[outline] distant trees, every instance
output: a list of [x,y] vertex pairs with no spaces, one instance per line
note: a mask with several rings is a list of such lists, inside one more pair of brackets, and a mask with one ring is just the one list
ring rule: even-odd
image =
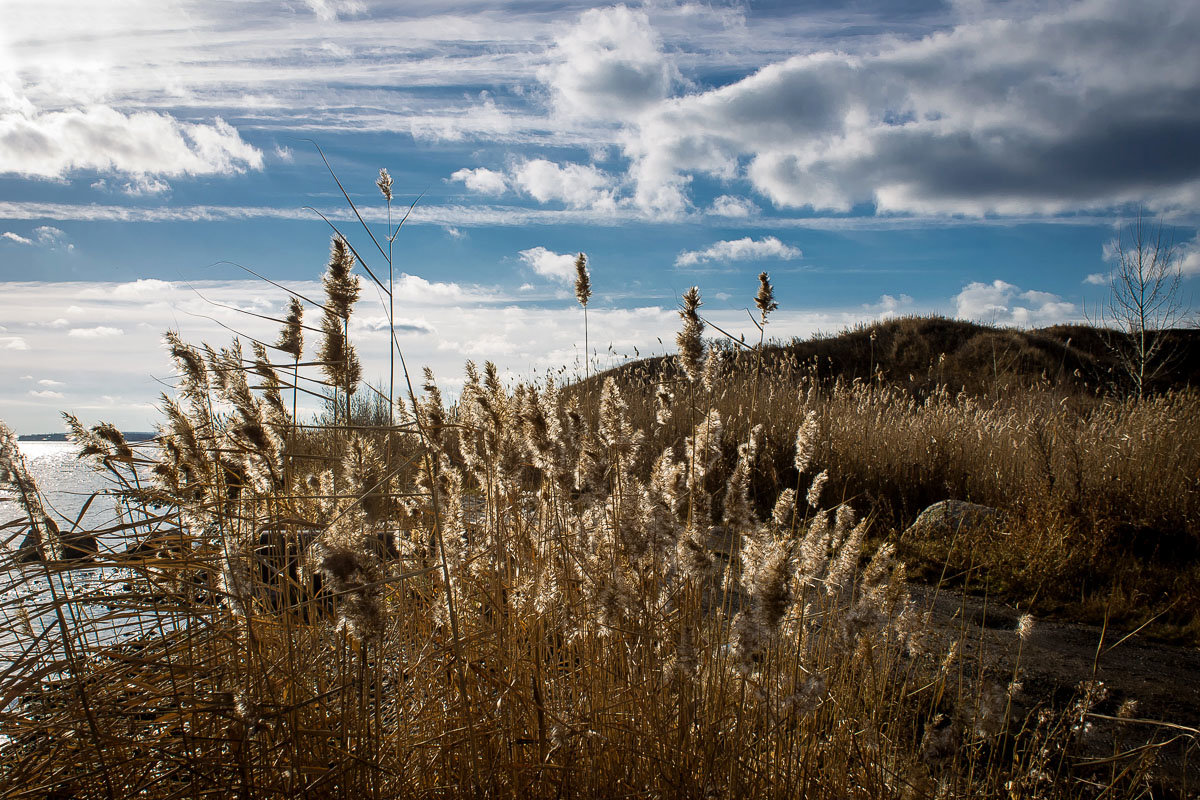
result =
[[1168,368],[1172,354],[1167,332],[1184,322],[1187,316],[1181,294],[1181,275],[1178,262],[1179,252],[1174,242],[1173,231],[1160,222],[1148,222],[1140,213],[1134,221],[1120,229],[1112,244],[1115,265],[1109,277],[1109,296],[1100,309],[1100,321],[1121,334],[1110,339],[1110,345],[1136,396],[1142,397],[1150,384]]

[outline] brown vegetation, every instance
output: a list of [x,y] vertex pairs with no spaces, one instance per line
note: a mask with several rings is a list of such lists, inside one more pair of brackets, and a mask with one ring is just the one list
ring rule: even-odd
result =
[[[908,570],[1022,597],[1022,609],[1080,598],[1137,621],[1157,602],[1181,630],[1195,634],[1194,566],[1198,501],[1197,396],[1186,390],[1130,401],[1036,385],[991,394],[948,391],[947,358],[921,355],[909,320],[851,334],[869,345],[867,378],[831,380],[821,361],[755,347],[740,356],[704,342],[699,292],[686,295],[677,364],[641,365],[576,386],[501,386],[495,367],[468,365],[465,392],[448,408],[431,375],[394,405],[353,400],[360,370],[345,331],[356,282],[351,251],[336,238],[328,278],[320,362],[302,364],[297,305],[275,350],[196,347],[167,335],[180,377],[153,448],[131,448],[111,426],[71,425],[82,454],[113,476],[121,519],[97,535],[94,560],[64,559],[66,533],[49,521],[10,433],[0,428],[0,476],[20,489],[26,517],[3,525],[10,540],[27,535],[41,557],[31,564],[5,563],[0,623],[0,794],[17,797],[611,797],[1080,797],[1188,793],[1188,785],[1162,784],[1152,763],[1163,739],[1194,750],[1195,728],[1150,724],[1147,744],[1095,756],[1091,721],[1130,717],[1088,673],[1074,695],[1021,699],[1021,648],[1035,626],[1027,612],[1016,619],[1011,674],[962,657],[971,628],[932,637],[931,606],[910,590]],[[923,504],[950,496],[991,504],[1007,512],[1005,531],[936,540],[898,536]],[[329,420],[300,427],[292,411],[301,369],[317,369],[332,403]],[[889,383],[886,374],[921,362],[925,385]],[[764,274],[758,301],[763,325],[775,304]],[[994,348],[985,341],[964,349],[963,363]],[[874,346],[896,350],[886,364]]]

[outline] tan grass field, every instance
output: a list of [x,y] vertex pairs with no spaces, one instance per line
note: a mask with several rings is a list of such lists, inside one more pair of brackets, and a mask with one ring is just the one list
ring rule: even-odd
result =
[[[153,447],[132,448],[112,426],[69,423],[83,456],[110,473],[124,509],[121,526],[87,534],[51,522],[6,428],[0,446],[4,478],[23,498],[24,518],[7,523],[2,630],[13,647],[0,675],[0,793],[7,797],[618,797],[1182,797],[1197,788],[1162,779],[1154,761],[1164,741],[1195,757],[1195,729],[1138,718],[1132,706],[1108,709],[1106,689],[1083,672],[1071,697],[1021,698],[1021,648],[1042,614],[1072,615],[1195,645],[1198,628],[1196,548],[1200,505],[1200,397],[1186,388],[1135,400],[1035,383],[993,394],[913,389],[881,377],[837,381],[807,361],[753,345],[737,355],[706,340],[698,290],[684,296],[677,358],[567,385],[502,385],[494,365],[467,365],[467,386],[454,404],[444,403],[432,375],[413,387],[401,359],[396,387],[364,388],[347,325],[358,289],[353,252],[336,236],[316,326],[295,302],[276,342],[213,348],[166,337],[180,376]],[[930,610],[910,588],[913,576],[947,590],[987,590],[1018,606],[1013,674],[999,678],[960,657],[962,643],[931,636]],[[951,497],[1002,508],[1004,529],[937,540],[902,534],[924,505]],[[1091,733],[1097,714],[1143,726],[1147,744],[1096,755]],[[303,372],[330,398],[326,417],[303,425],[292,412]],[[765,274],[756,300],[764,326],[775,306]],[[585,311],[590,292],[582,258],[578,296]]]

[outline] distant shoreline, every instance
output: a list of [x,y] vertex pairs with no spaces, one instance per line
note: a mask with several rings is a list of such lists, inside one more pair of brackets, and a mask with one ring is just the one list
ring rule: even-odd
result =
[[[69,441],[69,436],[65,433],[46,433],[42,434],[26,434],[17,436],[18,441],[62,442]],[[146,441],[156,437],[158,433],[152,432],[122,432],[127,441]]]

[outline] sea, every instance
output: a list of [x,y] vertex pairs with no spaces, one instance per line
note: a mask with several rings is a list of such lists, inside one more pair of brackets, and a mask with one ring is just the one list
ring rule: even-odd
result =
[[[104,474],[96,471],[88,461],[77,459],[78,448],[74,443],[57,441],[20,441],[19,446],[29,471],[41,491],[47,510],[63,530],[69,529],[77,519],[87,500],[93,493],[105,491],[111,484]],[[93,529],[104,527],[112,523],[116,517],[115,501],[101,495],[94,500],[81,520],[81,527]],[[0,488],[0,523],[19,516],[22,512],[13,495]]]
[[[22,674],[50,661],[62,662],[58,616],[51,611],[53,597],[81,599],[70,605],[67,618],[77,650],[86,658],[89,652],[97,652],[114,642],[150,635],[170,626],[170,620],[126,614],[117,615],[102,601],[105,591],[132,576],[122,567],[84,565],[79,568],[50,574],[37,563],[0,567],[0,691],[8,679],[19,680]],[[115,498],[106,493],[114,484],[86,460],[77,459],[77,446],[70,442],[20,441],[19,446],[28,469],[39,488],[47,511],[65,532],[77,526],[88,531],[106,528],[121,520]],[[25,516],[24,512],[10,491],[0,488],[0,525]],[[101,552],[123,549],[125,541],[116,537],[109,541],[100,540]],[[11,539],[13,529],[0,531],[3,539]],[[20,544],[20,534],[6,549]]]

